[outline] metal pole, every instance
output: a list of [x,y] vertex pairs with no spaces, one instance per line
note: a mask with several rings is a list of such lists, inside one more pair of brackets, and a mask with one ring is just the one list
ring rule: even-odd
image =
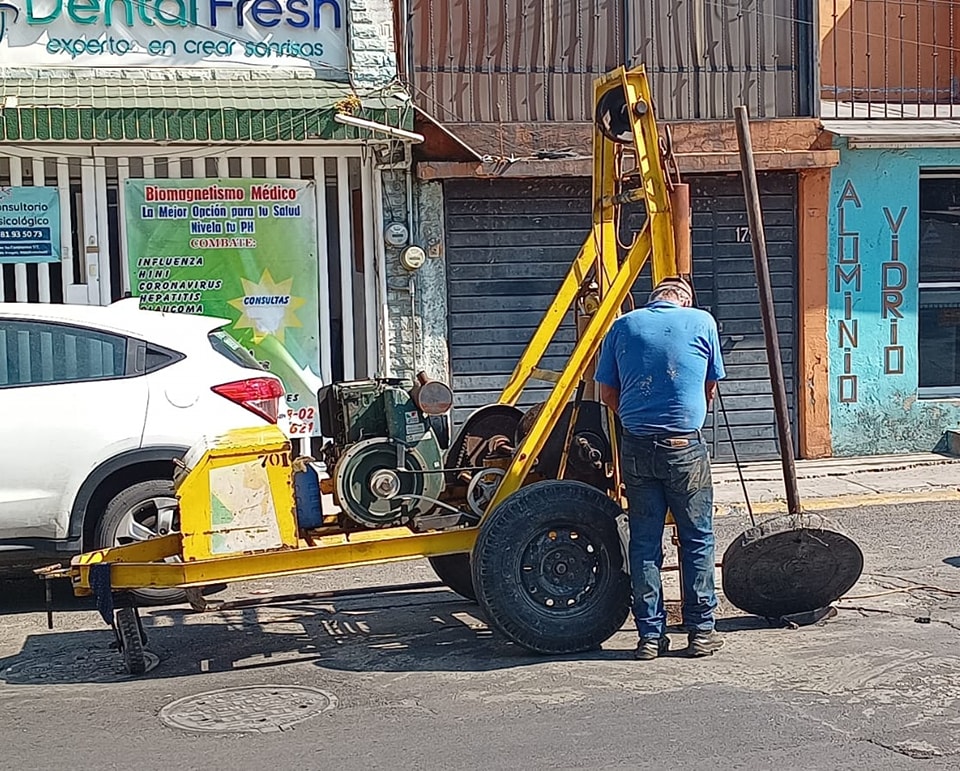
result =
[[689,184],[679,183],[670,191],[671,209],[673,216],[675,236],[677,272],[681,276],[692,278],[692,237],[691,226],[692,220]]
[[790,515],[800,515],[801,507],[796,474],[794,450],[780,350],[774,303],[770,280],[760,200],[753,154],[747,107],[742,105],[735,108],[736,125],[744,190],[747,203],[747,212],[760,299],[760,307],[765,337],[767,356],[771,375],[774,403],[788,509]]

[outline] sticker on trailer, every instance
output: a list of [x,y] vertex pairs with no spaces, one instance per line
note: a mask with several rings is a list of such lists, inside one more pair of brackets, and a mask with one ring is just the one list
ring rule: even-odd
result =
[[210,549],[211,554],[222,555],[279,548],[283,546],[269,480],[264,460],[256,459],[247,462],[220,468],[211,468],[209,472],[210,494],[211,498]]

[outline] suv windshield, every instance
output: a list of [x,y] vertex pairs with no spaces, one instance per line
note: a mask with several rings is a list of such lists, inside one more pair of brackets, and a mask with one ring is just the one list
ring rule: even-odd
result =
[[246,349],[222,329],[218,329],[209,333],[208,338],[214,350],[236,364],[242,367],[260,370],[265,370]]

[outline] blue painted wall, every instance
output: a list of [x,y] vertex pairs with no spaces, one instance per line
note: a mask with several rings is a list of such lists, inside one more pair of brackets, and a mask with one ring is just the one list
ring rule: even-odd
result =
[[828,342],[830,354],[831,435],[835,455],[865,455],[933,450],[947,429],[960,427],[960,399],[918,400],[918,315],[919,178],[921,169],[960,167],[960,149],[873,150],[847,148],[845,140],[837,140],[842,159],[831,175],[828,277]]

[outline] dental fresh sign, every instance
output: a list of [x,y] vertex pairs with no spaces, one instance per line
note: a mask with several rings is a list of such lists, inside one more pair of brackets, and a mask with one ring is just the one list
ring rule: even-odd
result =
[[308,67],[321,70],[347,67],[346,0],[0,0],[0,67],[59,66],[98,67],[149,66],[166,67],[256,66]]

